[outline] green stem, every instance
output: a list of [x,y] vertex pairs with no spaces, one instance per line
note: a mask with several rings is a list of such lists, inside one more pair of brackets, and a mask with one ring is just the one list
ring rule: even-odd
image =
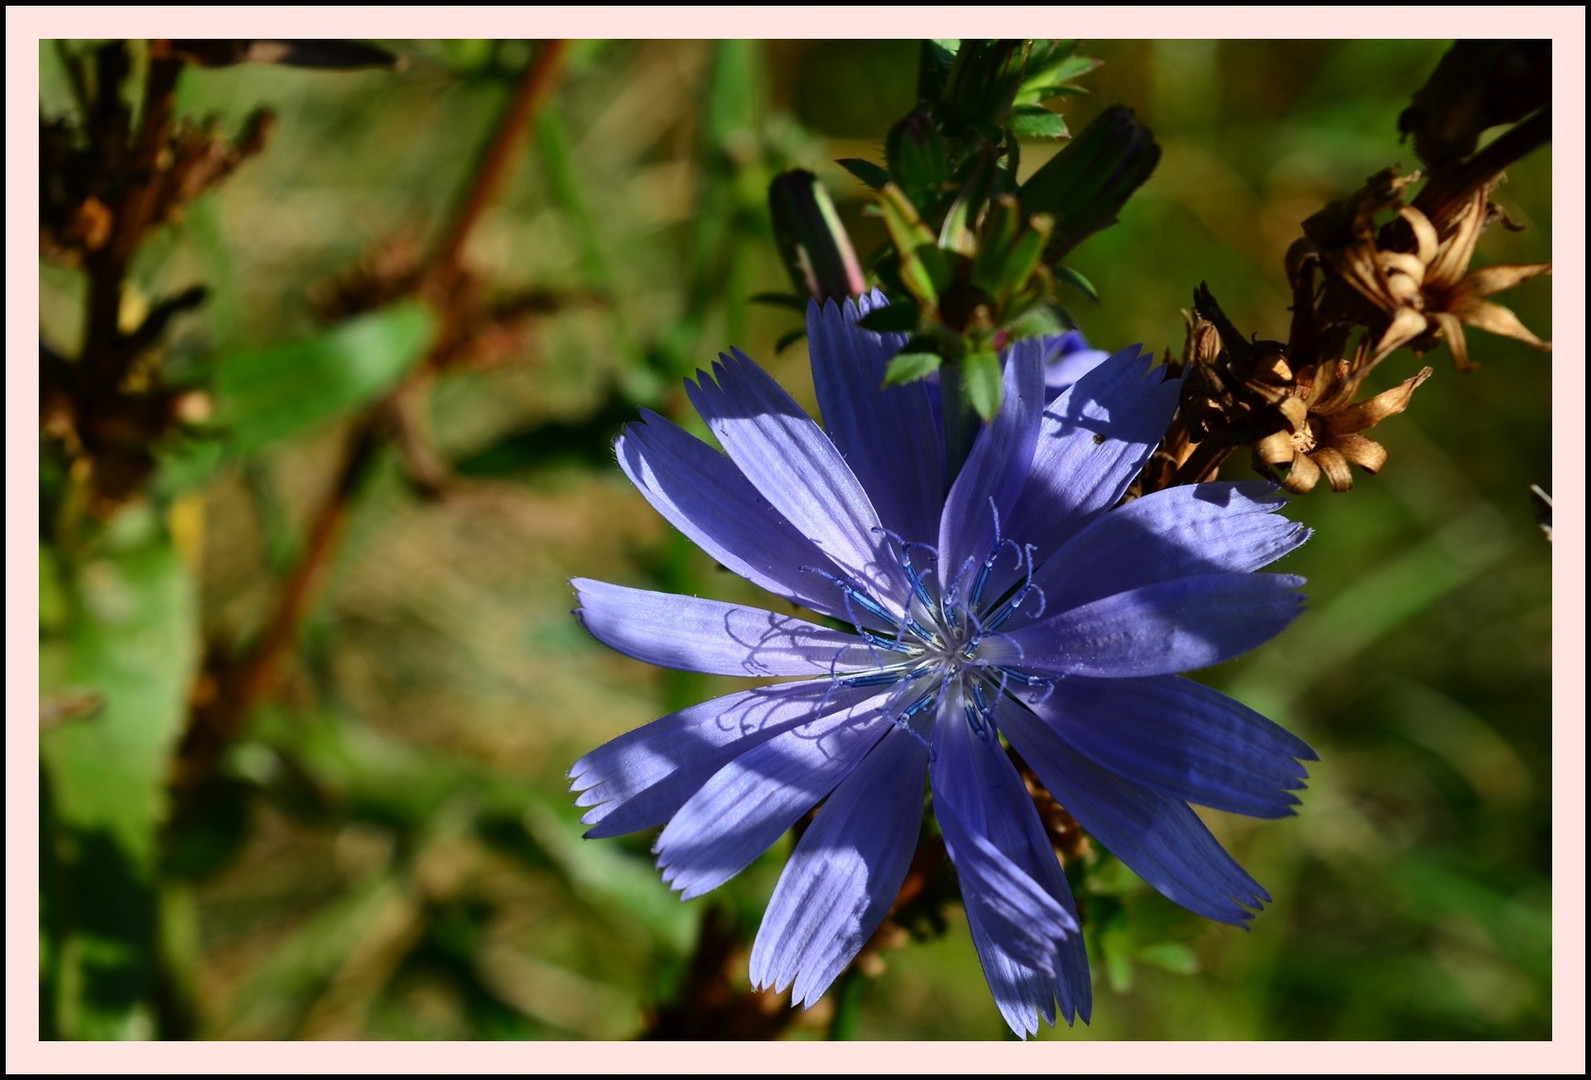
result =
[[828,1041],[851,1041],[855,1039],[859,1021],[861,1002],[869,980],[853,965],[842,974],[834,989],[834,1011],[827,1033]]
[[940,367],[940,386],[947,459],[946,488],[952,484],[967,460],[978,431],[979,420],[965,392],[965,386],[960,366],[952,361]]

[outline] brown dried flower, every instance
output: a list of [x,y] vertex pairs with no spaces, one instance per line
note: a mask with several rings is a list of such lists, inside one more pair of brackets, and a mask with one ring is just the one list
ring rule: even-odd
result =
[[1550,263],[1498,266],[1469,270],[1477,239],[1494,209],[1488,201],[1488,186],[1475,191],[1445,238],[1422,211],[1410,205],[1398,205],[1397,213],[1413,235],[1415,251],[1386,250],[1362,231],[1354,244],[1327,260],[1340,271],[1344,280],[1383,312],[1388,322],[1369,359],[1370,366],[1405,344],[1418,354],[1433,348],[1438,337],[1446,339],[1459,370],[1471,370],[1463,328],[1465,324],[1515,339],[1547,351],[1551,344],[1538,339],[1510,310],[1484,298],[1552,270]]
[[1406,408],[1415,389],[1434,372],[1429,366],[1393,388],[1360,402],[1352,401],[1369,368],[1362,347],[1355,359],[1324,363],[1297,376],[1294,399],[1308,414],[1294,429],[1275,432],[1253,443],[1255,469],[1275,476],[1286,488],[1297,493],[1309,492],[1324,474],[1334,492],[1343,492],[1352,489],[1351,463],[1374,475],[1389,456],[1384,446],[1360,433]]

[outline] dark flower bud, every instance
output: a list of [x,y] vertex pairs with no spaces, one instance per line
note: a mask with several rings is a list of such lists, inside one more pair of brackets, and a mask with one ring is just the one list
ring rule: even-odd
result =
[[769,200],[775,235],[786,267],[797,290],[808,294],[821,303],[829,298],[842,299],[865,292],[865,280],[853,247],[824,186],[812,172],[797,169],[781,173],[770,183]]
[[1149,130],[1125,107],[1113,106],[1101,114],[1022,185],[1019,196],[1026,214],[1046,213],[1054,216],[1054,228],[1045,251],[1046,262],[1058,261],[1090,235],[1110,226],[1131,194],[1150,177],[1160,158],[1161,150]]

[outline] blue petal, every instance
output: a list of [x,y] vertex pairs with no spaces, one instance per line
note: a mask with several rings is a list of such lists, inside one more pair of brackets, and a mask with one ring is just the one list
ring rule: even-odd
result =
[[715,888],[743,870],[842,780],[891,726],[879,710],[888,694],[878,694],[852,708],[797,726],[753,747],[721,768],[686,802],[661,833],[655,847],[664,880],[688,900]]
[[632,658],[660,666],[702,673],[753,676],[814,676],[866,670],[878,667],[880,654],[855,635],[829,629],[791,616],[701,598],[636,589],[585,579],[573,579],[580,607],[574,613],[596,639]]
[[1150,358],[1134,346],[1119,352],[1087,374],[1046,408],[1028,484],[1005,532],[1021,542],[1034,544],[1041,552],[1053,551],[1099,514],[1114,506],[1162,438],[1178,400],[1179,381],[1162,381],[1162,372],[1150,369]]
[[984,659],[1053,674],[1110,677],[1136,677],[1179,673],[1216,664],[1246,652],[1279,633],[1302,609],[1303,597],[1292,590],[1304,584],[1301,578],[1286,575],[1246,573],[1179,578],[1117,594],[1042,619],[995,639],[986,639],[979,652]]
[[[1243,905],[1258,909],[1271,897],[1228,855],[1186,803],[1103,769],[1069,747],[1048,725],[1022,707],[1013,705],[1001,713],[1002,731],[1052,795],[1103,846],[1166,897],[1196,913],[1216,920],[1240,925],[1253,916]],[[1053,700],[1031,705],[1035,712],[1049,713]]]
[[1045,397],[1050,400],[1110,357],[1109,352],[1091,348],[1079,329],[1064,334],[1042,338],[1045,354]]
[[769,375],[738,351],[713,366],[716,383],[701,372],[697,384],[686,383],[688,395],[727,453],[754,487],[795,527],[886,609],[898,615],[910,589],[891,542],[887,539],[866,491],[828,437]]
[[1059,611],[1133,589],[1180,577],[1253,571],[1274,561],[1304,543],[1310,530],[1275,513],[1285,504],[1273,484],[1258,480],[1181,486],[1152,493],[1098,517],[1037,568],[1033,581],[1043,589],[1048,610]]
[[771,898],[750,957],[751,984],[782,991],[794,981],[792,1003],[811,1007],[878,928],[899,890],[913,855],[923,813],[923,786],[927,763],[927,748],[909,732],[893,727],[826,801],[796,847]]
[[857,319],[886,303],[878,292],[855,301],[847,300],[843,310],[832,302],[808,305],[807,322],[813,379],[825,429],[872,500],[883,524],[909,540],[928,544],[934,541],[945,493],[943,440],[923,381],[892,387],[883,386],[887,363],[906,341],[906,334],[877,334],[854,325]]
[[[1082,935],[1074,935],[1062,945],[1062,977],[1047,976],[1013,959],[978,921],[969,920],[969,928],[986,981],[1002,1016],[1015,1034],[1024,1038],[1038,1032],[1038,1017],[1054,1027],[1057,1014],[1057,998],[1060,1003],[1059,1014],[1070,1026],[1078,1017],[1087,1023],[1091,1016],[1092,996]],[[1068,900],[1068,910],[1076,914]]]
[[993,554],[997,524],[1009,521],[1016,499],[1027,483],[1044,404],[1041,342],[1029,338],[1008,349],[1004,368],[1002,404],[998,414],[979,433],[945,503],[938,530],[939,573],[946,587],[961,580],[963,589],[968,572]]
[[1317,755],[1303,741],[1251,709],[1208,687],[1174,676],[1139,679],[1065,679],[1056,684],[1037,711],[1069,745],[1112,772],[1182,800],[1217,809],[1259,817],[1290,816],[1299,799],[1290,792],[1304,788],[1307,771],[1296,759],[1315,760]]
[[959,683],[951,683],[942,694],[934,731],[934,753],[929,772],[935,811],[951,859],[959,874],[966,912],[992,992],[1014,1030],[1023,1035],[1037,1028],[1013,1022],[1013,1013],[1031,1017],[1037,1012],[1053,1025],[1057,995],[1069,1023],[1077,1012],[1087,1013],[1090,997],[1086,962],[1070,891],[1023,781],[990,729],[975,735],[964,713]]
[[671,422],[646,409],[641,411],[645,422],[629,424],[614,446],[620,467],[657,511],[719,563],[760,587],[809,608],[836,617],[849,618],[842,593],[831,580],[801,568],[819,566],[831,574],[839,572],[817,548],[780,516],[724,454],[720,453]]
[[723,766],[752,747],[819,716],[853,707],[877,695],[876,688],[842,688],[821,680],[764,686],[711,700],[666,716],[614,739],[579,759],[570,770],[571,789],[581,792],[576,805],[591,807],[583,819],[591,838],[614,836],[662,825]]

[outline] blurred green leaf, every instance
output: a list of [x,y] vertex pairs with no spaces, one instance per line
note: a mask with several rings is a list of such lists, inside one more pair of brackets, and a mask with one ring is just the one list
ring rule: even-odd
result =
[[370,935],[370,930],[389,912],[406,902],[405,887],[392,873],[379,873],[346,888],[276,945],[229,1002],[228,1015],[221,1019],[221,1035],[232,1038],[279,1039],[293,1037],[335,976]]
[[538,801],[526,807],[523,820],[530,833],[559,868],[576,892],[589,904],[613,916],[642,927],[653,940],[682,956],[690,949],[696,930],[698,909],[679,900],[661,880],[650,860],[639,860],[627,855],[621,846],[585,839],[575,811],[560,803],[556,809]]
[[887,168],[862,159],[844,158],[836,162],[873,190],[879,190],[890,181],[890,174]]
[[1197,956],[1192,949],[1185,945],[1173,942],[1161,942],[1141,946],[1135,950],[1134,955],[1136,959],[1179,975],[1190,975],[1196,973],[1199,967]]
[[63,628],[68,617],[68,601],[60,575],[60,570],[52,548],[41,540],[39,547],[39,623],[41,631],[48,632]]
[[317,337],[228,355],[216,363],[215,387],[220,400],[222,421],[229,426],[236,451],[246,455],[317,424],[351,413],[395,386],[424,355],[436,330],[436,319],[429,309],[419,301],[406,301],[344,322]]
[[800,313],[805,312],[809,298],[792,294],[766,292],[753,295],[749,298],[749,302],[762,304],[772,307],[776,307]]
[[1051,272],[1058,281],[1063,282],[1079,290],[1096,303],[1100,300],[1099,292],[1092,282],[1080,272],[1066,265],[1057,265],[1052,268]]
[[787,349],[803,339],[806,335],[805,327],[800,327],[787,332],[779,337],[775,343],[774,350],[776,355],[782,354]]
[[151,492],[159,497],[168,499],[203,486],[213,481],[226,458],[226,448],[222,439],[211,437],[187,438],[156,450],[155,455],[158,465],[158,470],[151,484]]
[[1062,116],[1040,105],[1018,105],[1013,108],[1008,119],[1008,125],[1015,134],[1022,137],[1051,138],[1059,138],[1068,135],[1068,128]]
[[147,1033],[156,934],[155,867],[157,832],[166,814],[165,785],[172,751],[181,729],[197,658],[198,614],[196,591],[190,572],[163,531],[124,529],[130,544],[90,557],[71,574],[69,616],[64,629],[64,681],[97,694],[105,705],[94,717],[54,726],[40,735],[40,751],[54,835],[50,839],[58,871],[49,907],[59,919],[56,1000],[45,1002],[63,1035],[78,1038],[118,1038]]

